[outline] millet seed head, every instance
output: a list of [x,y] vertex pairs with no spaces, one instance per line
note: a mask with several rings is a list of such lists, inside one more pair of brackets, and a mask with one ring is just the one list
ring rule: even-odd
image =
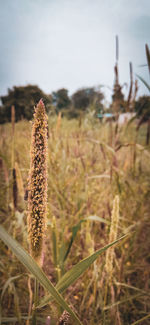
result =
[[34,118],[32,128],[31,151],[31,158],[29,178],[28,192],[28,229],[30,248],[30,252],[33,258],[39,262],[41,258],[43,246],[46,224],[47,202],[47,117],[44,104],[41,99],[38,104],[35,108]]

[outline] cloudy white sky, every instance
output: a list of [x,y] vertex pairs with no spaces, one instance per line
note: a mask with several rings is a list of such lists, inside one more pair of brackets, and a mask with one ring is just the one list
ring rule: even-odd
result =
[[[15,85],[37,84],[41,89],[48,93],[63,87],[67,88],[70,95],[79,88],[89,86],[106,85],[112,87],[114,79],[115,49],[115,35],[119,35],[119,61],[120,83],[129,82],[129,60],[133,63],[133,72],[139,74],[149,82],[149,78],[147,67],[139,67],[139,65],[146,63],[145,50],[145,43],[150,44],[150,0],[57,0],[0,0],[0,95],[6,94],[8,88],[12,88]],[[140,86],[139,95],[146,93],[146,88],[139,82]],[[111,89],[103,88],[107,95],[107,99],[110,99]]]

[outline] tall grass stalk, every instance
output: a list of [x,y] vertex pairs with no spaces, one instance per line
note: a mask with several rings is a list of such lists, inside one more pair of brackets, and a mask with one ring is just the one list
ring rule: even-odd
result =
[[13,181],[13,189],[12,187],[13,193],[13,209],[15,215],[15,210],[17,209],[18,197],[18,190],[17,181],[16,170],[14,167],[12,171]]
[[17,181],[18,193],[19,199],[20,197],[23,202],[24,196],[24,188],[23,181],[20,168],[18,163],[16,161],[15,163],[16,177]]
[[61,120],[62,118],[61,113],[60,111],[57,118],[56,129],[56,133],[58,136],[59,132],[61,125]]
[[[118,228],[119,218],[119,197],[117,194],[113,202],[113,208],[111,218],[111,223],[109,237],[109,242],[115,241],[117,237]],[[113,270],[114,252],[114,248],[110,248],[112,249],[107,250],[106,255],[106,262],[105,266],[107,273],[109,279],[111,280],[112,278]]]
[[16,171],[14,166],[15,160],[15,107],[13,104],[11,107],[11,118],[12,136],[12,140],[11,157],[11,170],[12,188],[12,195],[11,193],[12,199],[12,210],[13,228],[13,233],[14,239],[16,236],[16,228],[15,213],[17,206],[17,197],[18,191],[17,186],[16,175]]
[[56,220],[55,216],[53,216],[51,228],[52,239],[53,253],[53,260],[55,268],[57,281],[58,282],[61,276],[61,272],[60,267],[58,263],[58,248],[59,250],[58,243],[58,233],[57,229]]
[[11,160],[11,165],[13,171],[14,165],[14,143],[15,127],[15,108],[13,104],[11,107],[11,117],[12,133],[12,145]]
[[[114,246],[112,249],[108,249],[106,252],[106,258],[105,267],[107,275],[105,288],[104,301],[104,308],[107,302],[108,288],[110,288],[112,294],[113,291],[112,278],[114,270],[113,263],[114,263],[115,253]],[[113,202],[113,208],[111,216],[111,221],[109,237],[109,242],[116,240],[118,231],[119,215],[119,197],[117,194]],[[106,317],[103,314],[104,318]]]
[[32,129],[31,152],[31,160],[29,178],[29,183],[28,190],[29,188],[28,200],[28,227],[30,250],[31,256],[40,264],[42,264],[42,257],[44,238],[46,227],[47,201],[47,116],[45,111],[45,107],[42,100],[40,101],[35,109],[34,119]]
[[[44,104],[42,100],[40,101],[35,109],[33,125],[32,126],[31,151],[31,160],[29,177],[29,181],[28,210],[28,227],[30,250],[30,254],[36,261],[40,265],[42,265],[42,258],[44,238],[46,227],[47,200],[47,117]],[[37,304],[38,300],[38,294],[39,284],[37,279],[35,277],[34,292],[34,303]],[[36,325],[36,310],[34,309],[32,317],[32,324]]]

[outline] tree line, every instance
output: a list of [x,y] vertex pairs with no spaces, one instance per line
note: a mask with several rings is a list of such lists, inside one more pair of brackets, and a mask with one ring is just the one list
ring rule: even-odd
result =
[[[50,114],[56,113],[57,115],[60,111],[68,118],[76,118],[80,116],[89,110],[93,110],[95,114],[100,113],[105,113],[105,108],[103,102],[104,97],[104,93],[101,91],[101,87],[95,87],[83,88],[78,90],[70,97],[66,88],[62,88],[49,94],[44,93],[38,86],[34,85],[28,85],[26,86],[15,86],[11,89],[8,89],[8,94],[0,97],[1,98],[0,115],[0,124],[12,121],[11,120],[11,107],[14,106],[15,108],[15,115],[16,121],[23,119],[31,120],[33,117],[34,107],[39,101],[42,98],[46,107],[47,113]],[[124,97],[120,89],[114,87],[112,98],[112,102],[107,110],[108,111],[114,113],[116,112],[116,106],[118,112],[125,112],[128,104],[128,101],[124,99]],[[144,114],[144,119],[147,119],[147,116],[150,117],[150,96],[142,96],[132,104],[132,111],[137,112],[139,116]]]
[[0,124],[11,121],[11,107],[15,105],[15,111],[16,121],[23,119],[31,120],[33,117],[34,107],[39,101],[42,98],[46,107],[48,114],[53,113],[59,113],[60,111],[69,118],[74,118],[79,116],[83,112],[87,111],[88,108],[93,105],[98,112],[104,108],[102,102],[104,98],[104,95],[99,87],[83,88],[78,90],[70,97],[66,88],[62,88],[49,94],[44,93],[38,86],[34,85],[28,85],[26,86],[15,86],[11,89],[8,89],[8,94],[0,97],[2,105],[0,107]]

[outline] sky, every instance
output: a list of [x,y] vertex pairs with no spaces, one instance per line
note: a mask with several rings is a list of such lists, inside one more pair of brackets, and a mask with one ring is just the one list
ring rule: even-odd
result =
[[[89,87],[103,85],[102,89],[106,96],[106,100],[110,101],[114,79],[115,51],[115,36],[118,35],[119,39],[119,78],[121,86],[125,83],[129,84],[129,62],[133,63],[134,79],[138,73],[149,82],[148,68],[139,66],[146,64],[145,43],[150,46],[150,0],[57,0],[0,0],[0,95],[6,95],[8,88],[15,86],[24,86],[28,84],[35,84],[48,94],[61,88],[67,88],[70,95],[78,89],[84,87]],[[139,90],[138,95],[148,94],[146,87],[139,80]],[[127,96],[128,89],[126,85],[124,91]]]

